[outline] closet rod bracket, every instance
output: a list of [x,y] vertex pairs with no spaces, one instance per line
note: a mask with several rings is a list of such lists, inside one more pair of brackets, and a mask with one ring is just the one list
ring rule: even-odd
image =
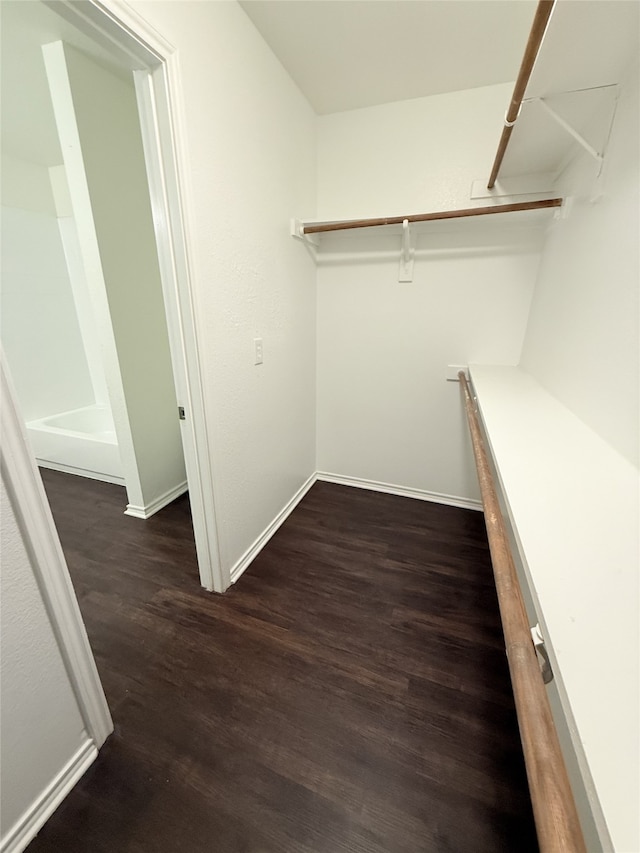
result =
[[[599,151],[586,140],[582,134],[575,129],[572,124],[558,114],[556,110],[551,107],[545,98],[539,97],[535,97],[523,100],[524,104],[535,103],[540,105],[547,114],[551,118],[563,129],[579,143],[583,149],[589,153],[598,163],[601,169],[603,165],[606,143],[602,151]],[[592,87],[592,91],[597,89],[604,90],[610,89],[613,94],[613,107],[610,118],[607,136],[607,141],[610,134],[617,104],[619,89],[618,84],[609,84],[605,86]],[[589,90],[577,90],[574,92],[567,92],[561,94],[578,94],[583,91],[591,91]]]
[[311,236],[305,233],[303,220],[292,218],[290,221],[290,235],[294,238],[317,249],[319,246],[319,238]]
[[405,218],[402,224],[402,246],[398,279],[400,283],[413,281],[414,251],[411,247],[411,236],[409,220]]

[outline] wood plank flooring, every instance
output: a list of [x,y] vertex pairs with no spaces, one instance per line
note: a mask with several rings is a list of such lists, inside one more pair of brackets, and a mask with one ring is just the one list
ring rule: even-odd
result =
[[318,482],[236,585],[225,596],[210,595],[199,588],[187,497],[178,500],[146,522],[122,515],[125,499],[121,488],[44,470],[43,477],[117,729],[93,766],[29,847],[29,853],[201,853],[492,853],[537,850],[482,514]]

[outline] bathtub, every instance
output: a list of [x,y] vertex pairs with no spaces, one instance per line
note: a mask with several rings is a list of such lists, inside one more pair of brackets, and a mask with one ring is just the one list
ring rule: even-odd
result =
[[42,466],[91,478],[124,485],[123,471],[111,412],[106,406],[94,405],[31,421],[26,424],[28,436],[38,464]]

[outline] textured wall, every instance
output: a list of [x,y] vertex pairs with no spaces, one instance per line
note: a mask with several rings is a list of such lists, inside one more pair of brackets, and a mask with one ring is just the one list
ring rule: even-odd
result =
[[511,96],[512,83],[491,86],[387,104],[320,117],[318,124],[318,219],[333,219],[399,215],[471,206],[470,191],[473,180],[487,178],[494,157],[506,106]]
[[0,634],[2,653],[0,660],[0,687],[2,696],[1,737],[1,820],[3,838],[88,738],[31,566],[29,558],[3,480],[0,494],[1,504],[2,565],[0,611]]
[[575,413],[637,467],[639,460],[640,365],[639,360],[639,304],[640,256],[637,249],[640,230],[640,201],[638,153],[640,149],[638,71],[637,65],[631,70],[621,94],[600,183],[595,179],[597,164],[585,153],[580,153],[560,182],[561,193],[572,201],[567,216],[553,229],[544,252],[523,351],[522,366]]
[[[215,477],[223,563],[231,568],[315,469],[315,267],[307,252],[288,235],[291,216],[313,216],[315,205],[315,119],[313,112],[239,6],[234,3],[133,3],[134,8],[177,48],[180,66],[180,107],[188,170],[185,175],[186,205],[193,256],[193,278],[207,418]],[[254,366],[253,337],[264,339],[264,365]]]
[[[446,365],[474,362],[518,364],[543,233],[502,216],[483,221],[477,219],[413,226],[417,249],[412,283],[398,283],[401,237],[372,231],[346,233],[323,239],[318,280],[318,468],[323,471],[466,499],[478,499],[477,480],[457,384],[444,381]],[[470,192],[473,180],[484,177],[491,163],[510,86],[500,85],[330,115],[319,119],[318,219],[385,216],[471,207]]]

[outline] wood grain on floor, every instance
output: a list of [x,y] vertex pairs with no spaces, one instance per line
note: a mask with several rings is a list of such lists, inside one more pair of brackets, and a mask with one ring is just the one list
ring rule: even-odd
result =
[[537,851],[537,847],[482,515],[476,512],[318,482],[233,588],[222,597],[204,592],[199,586],[187,496],[145,521],[122,515],[126,499],[122,488],[45,470],[42,474],[117,729],[93,766],[31,844],[28,853],[341,853],[488,853]]

